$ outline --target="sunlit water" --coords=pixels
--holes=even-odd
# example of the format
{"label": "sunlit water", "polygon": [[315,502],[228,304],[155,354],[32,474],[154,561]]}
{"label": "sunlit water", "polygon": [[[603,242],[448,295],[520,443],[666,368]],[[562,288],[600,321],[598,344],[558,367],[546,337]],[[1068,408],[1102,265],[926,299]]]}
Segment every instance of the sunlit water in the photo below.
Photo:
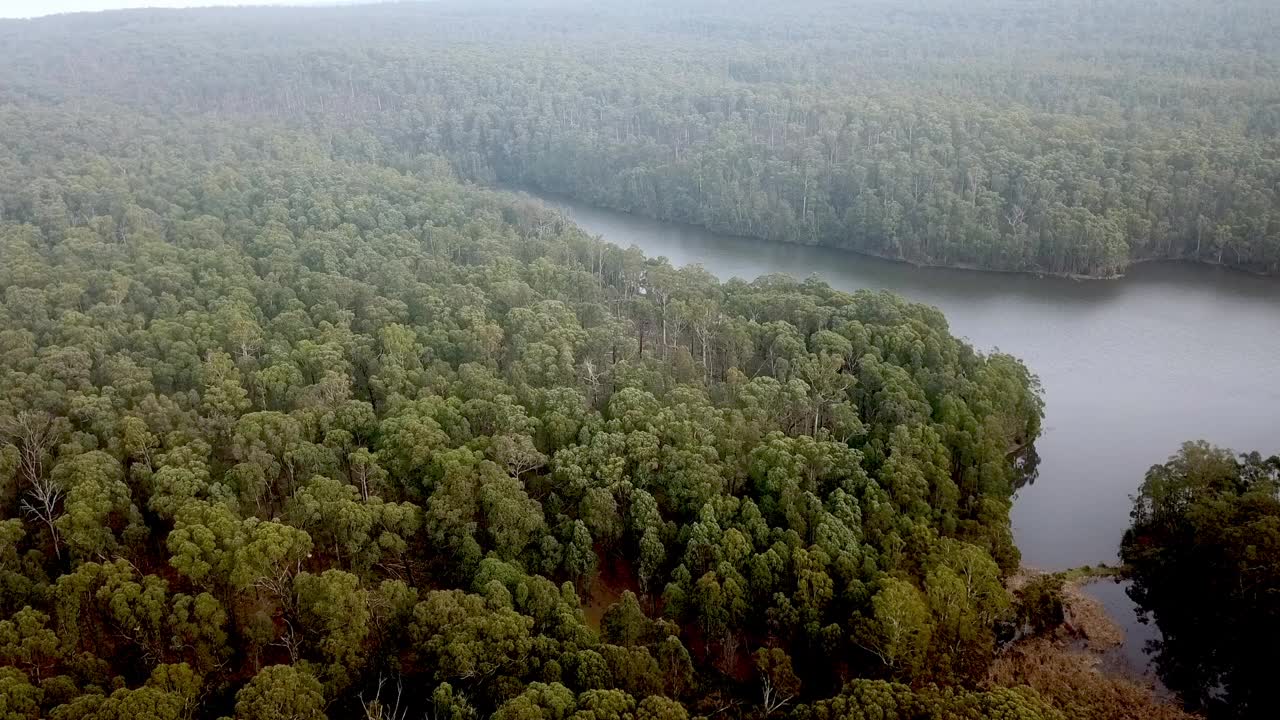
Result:
{"label": "sunlit water", "polygon": [[[1204,266],[1167,263],[1140,265],[1120,281],[1088,282],[1010,274],[916,268],[836,250],[734,237],[595,208],[557,197],[542,197],[586,230],[622,247],[635,245],[651,257],[665,256],[675,265],[698,263],[722,279],[784,273],[801,278],[816,274],[838,289],[887,289],[943,310],[954,332],[982,350],[1000,349],[1021,358],[1042,379],[1046,408],[1038,480],[1019,491],[1011,522],[1025,565],[1048,570],[1115,561],[1133,495],[1149,465],[1164,461],[1185,440],[1202,438],[1240,451],[1280,452],[1280,282]],[[1124,624],[1132,642],[1125,652],[1137,664],[1143,663],[1142,643],[1155,636],[1154,628],[1134,623],[1133,606],[1117,585],[1092,590]]]}

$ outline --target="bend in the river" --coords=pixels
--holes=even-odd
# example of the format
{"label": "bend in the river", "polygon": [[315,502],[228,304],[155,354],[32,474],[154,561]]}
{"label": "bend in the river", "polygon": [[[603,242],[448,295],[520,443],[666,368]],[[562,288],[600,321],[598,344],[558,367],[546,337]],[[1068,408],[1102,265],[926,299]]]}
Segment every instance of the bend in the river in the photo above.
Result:
{"label": "bend in the river", "polygon": [[[1052,570],[1116,560],[1119,541],[1129,519],[1130,500],[1148,467],[1164,460],[1185,440],[1202,438],[1238,450],[1276,451],[1275,427],[1280,426],[1280,282],[1213,267],[1174,263],[1151,263],[1133,267],[1125,278],[1108,282],[1081,282],[1060,278],[915,267],[832,249],[721,235],[696,228],[599,209],[562,198],[542,196],[587,231],[623,247],[635,245],[651,257],[665,256],[675,265],[698,263],[722,279],[784,273],[803,278],[815,274],[839,289],[887,289],[943,310],[954,332],[984,351],[998,348],[1022,359],[1043,382],[1046,407],[1038,480],[1020,490],[1012,514],[1013,529],[1026,566]],[[1140,643],[1154,631],[1132,622],[1132,606],[1122,594],[1108,588],[1097,593],[1131,634],[1129,658],[1141,661]]]}

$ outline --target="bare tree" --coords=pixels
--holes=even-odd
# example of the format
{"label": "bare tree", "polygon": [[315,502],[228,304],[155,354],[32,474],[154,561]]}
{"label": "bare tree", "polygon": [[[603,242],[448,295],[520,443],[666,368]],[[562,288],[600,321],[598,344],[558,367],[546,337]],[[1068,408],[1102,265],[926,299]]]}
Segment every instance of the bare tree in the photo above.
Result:
{"label": "bare tree", "polygon": [[22,500],[21,505],[23,511],[34,520],[41,522],[48,528],[52,538],[56,558],[61,560],[60,547],[60,537],[55,522],[59,514],[58,507],[63,496],[62,490],[52,478],[43,477],[36,481],[26,497]]}
{"label": "bare tree", "polygon": [[291,663],[297,663],[301,653],[302,640],[298,635],[294,628],[293,624],[286,618],[284,618],[285,630],[279,639],[270,644],[272,645],[282,647],[289,653]]}
{"label": "bare tree", "polygon": [[53,416],[43,412],[23,411],[12,417],[0,419],[0,434],[10,439],[19,451],[19,475],[27,492],[21,501],[21,509],[34,520],[43,523],[51,534],[56,557],[61,560],[60,539],[55,522],[60,512],[59,507],[64,494],[63,489],[45,473],[45,459],[62,435],[61,429]]}
{"label": "bare tree", "polygon": [[793,671],[790,657],[783,651],[777,648],[763,649],[756,651],[755,658],[761,680],[762,704],[766,717],[788,705],[792,699],[799,694],[801,682]]}
{"label": "bare tree", "polygon": [[61,434],[53,417],[47,413],[32,411],[22,411],[15,416],[0,418],[0,434],[10,439],[18,447],[20,458],[19,471],[28,484],[34,483],[43,473],[45,455],[53,448]]}
{"label": "bare tree", "polygon": [[364,720],[403,720],[407,716],[408,710],[402,707],[401,703],[403,690],[403,682],[398,678],[396,682],[394,702],[384,701],[382,697],[384,685],[386,681],[384,677],[379,676],[373,699],[366,702],[363,691],[359,697],[364,714]]}
{"label": "bare tree", "polygon": [[762,705],[766,715],[770,715],[789,704],[793,696],[783,694],[779,689],[774,686],[768,676],[765,676],[762,682]]}

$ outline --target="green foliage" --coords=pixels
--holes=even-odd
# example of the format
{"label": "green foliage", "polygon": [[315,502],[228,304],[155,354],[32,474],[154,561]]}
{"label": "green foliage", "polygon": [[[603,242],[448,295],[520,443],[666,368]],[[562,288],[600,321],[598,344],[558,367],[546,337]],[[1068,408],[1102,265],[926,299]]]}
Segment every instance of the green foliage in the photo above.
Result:
{"label": "green foliage", "polygon": [[1156,621],[1162,636],[1155,648],[1155,666],[1162,680],[1191,708],[1207,712],[1210,717],[1270,718],[1280,711],[1271,676],[1266,670],[1266,652],[1280,637],[1280,457],[1262,458],[1257,452],[1239,456],[1202,442],[1186,443],[1167,463],[1151,467],[1134,502],[1131,525],[1120,547],[1126,576],[1133,581],[1128,594]]}
{"label": "green foliage", "polygon": [[236,694],[235,713],[236,720],[318,720],[325,717],[323,697],[319,680],[305,671],[288,665],[274,665],[265,668],[256,674],[249,683]]}
{"label": "green foliage", "polygon": [[362,589],[356,576],[339,570],[330,569],[317,576],[304,572],[294,577],[294,588],[299,617],[302,622],[300,630],[306,641],[317,646],[321,657],[328,663],[326,671],[328,685],[335,690],[342,690],[357,677],[365,661],[365,643],[371,620],[367,592]]}
{"label": "green foliage", "polygon": [[644,613],[635,594],[627,590],[618,602],[612,605],[605,611],[601,623],[601,637],[603,641],[625,646],[641,645],[651,632],[651,621]]}
{"label": "green foliage", "polygon": [[1044,633],[1059,627],[1065,620],[1064,578],[1057,574],[1045,574],[1033,578],[1015,592],[1017,617],[1019,625],[1026,627],[1033,633]]}
{"label": "green foliage", "polygon": [[491,676],[500,671],[518,673],[535,646],[530,632],[533,620],[506,607],[491,608],[482,597],[457,590],[429,592],[414,608],[410,633],[414,646],[433,670],[438,680]]}
{"label": "green foliage", "polygon": [[571,714],[576,705],[576,698],[572,691],[557,682],[549,685],[541,683],[533,683],[518,696],[503,704],[494,715],[495,720],[566,720]]}
{"label": "green foliage", "polygon": [[29,678],[21,671],[12,667],[0,667],[0,720],[27,720],[39,717],[41,703],[43,699],[43,692],[30,682]]}
{"label": "green foliage", "polygon": [[53,471],[54,482],[66,490],[64,513],[57,521],[58,530],[74,554],[85,559],[108,557],[118,548],[120,533],[126,523],[138,521],[138,511],[131,501],[129,488],[123,481],[123,474],[118,461],[101,451],[92,451],[69,459],[57,465]]}
{"label": "green foliage", "polygon": [[913,678],[926,670],[926,655],[934,630],[934,621],[925,598],[919,589],[907,582],[889,577],[871,600],[872,611],[862,624],[855,626],[855,643],[871,652],[898,677]]}
{"label": "green foliage", "polygon": [[43,677],[48,675],[50,670],[60,658],[61,652],[57,636],[48,626],[51,618],[27,606],[0,623],[0,660],[4,665],[21,669],[38,682]]}
{"label": "green foliage", "polygon": [[797,707],[790,716],[795,720],[1062,720],[1064,716],[1030,688],[1002,688],[981,692],[932,688],[914,692],[909,686],[878,681],[857,680],[846,685],[838,696],[809,705]]}
{"label": "green foliage", "polygon": [[113,692],[98,705],[92,716],[104,720],[187,720],[193,716],[198,707],[202,681],[188,665],[163,665],[156,668],[144,686],[136,689],[121,688]]}

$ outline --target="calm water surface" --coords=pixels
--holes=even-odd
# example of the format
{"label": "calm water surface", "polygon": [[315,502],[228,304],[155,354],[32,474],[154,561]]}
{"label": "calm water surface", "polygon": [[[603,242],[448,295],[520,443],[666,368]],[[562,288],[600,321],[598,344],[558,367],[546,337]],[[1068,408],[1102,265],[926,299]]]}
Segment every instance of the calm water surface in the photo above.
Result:
{"label": "calm water surface", "polygon": [[[1042,380],[1046,405],[1043,437],[1036,443],[1041,460],[1038,480],[1019,491],[1012,513],[1013,528],[1025,565],[1050,570],[1117,560],[1118,543],[1127,524],[1130,501],[1149,465],[1164,461],[1185,440],[1202,438],[1240,451],[1280,452],[1280,281],[1187,264],[1150,264],[1136,267],[1122,281],[1085,282],[1020,275],[916,268],[835,250],[734,237],[595,208],[556,197],[542,197],[588,231],[622,247],[635,245],[651,257],[665,256],[675,265],[698,263],[722,279],[784,273],[801,278],[816,274],[838,289],[888,289],[945,311],[953,332],[983,350],[1001,349],[1022,359]],[[1142,641],[1154,636],[1154,629],[1132,623],[1132,604],[1117,585],[1094,590],[1114,613],[1122,615],[1133,642],[1127,651],[1140,661]]]}

